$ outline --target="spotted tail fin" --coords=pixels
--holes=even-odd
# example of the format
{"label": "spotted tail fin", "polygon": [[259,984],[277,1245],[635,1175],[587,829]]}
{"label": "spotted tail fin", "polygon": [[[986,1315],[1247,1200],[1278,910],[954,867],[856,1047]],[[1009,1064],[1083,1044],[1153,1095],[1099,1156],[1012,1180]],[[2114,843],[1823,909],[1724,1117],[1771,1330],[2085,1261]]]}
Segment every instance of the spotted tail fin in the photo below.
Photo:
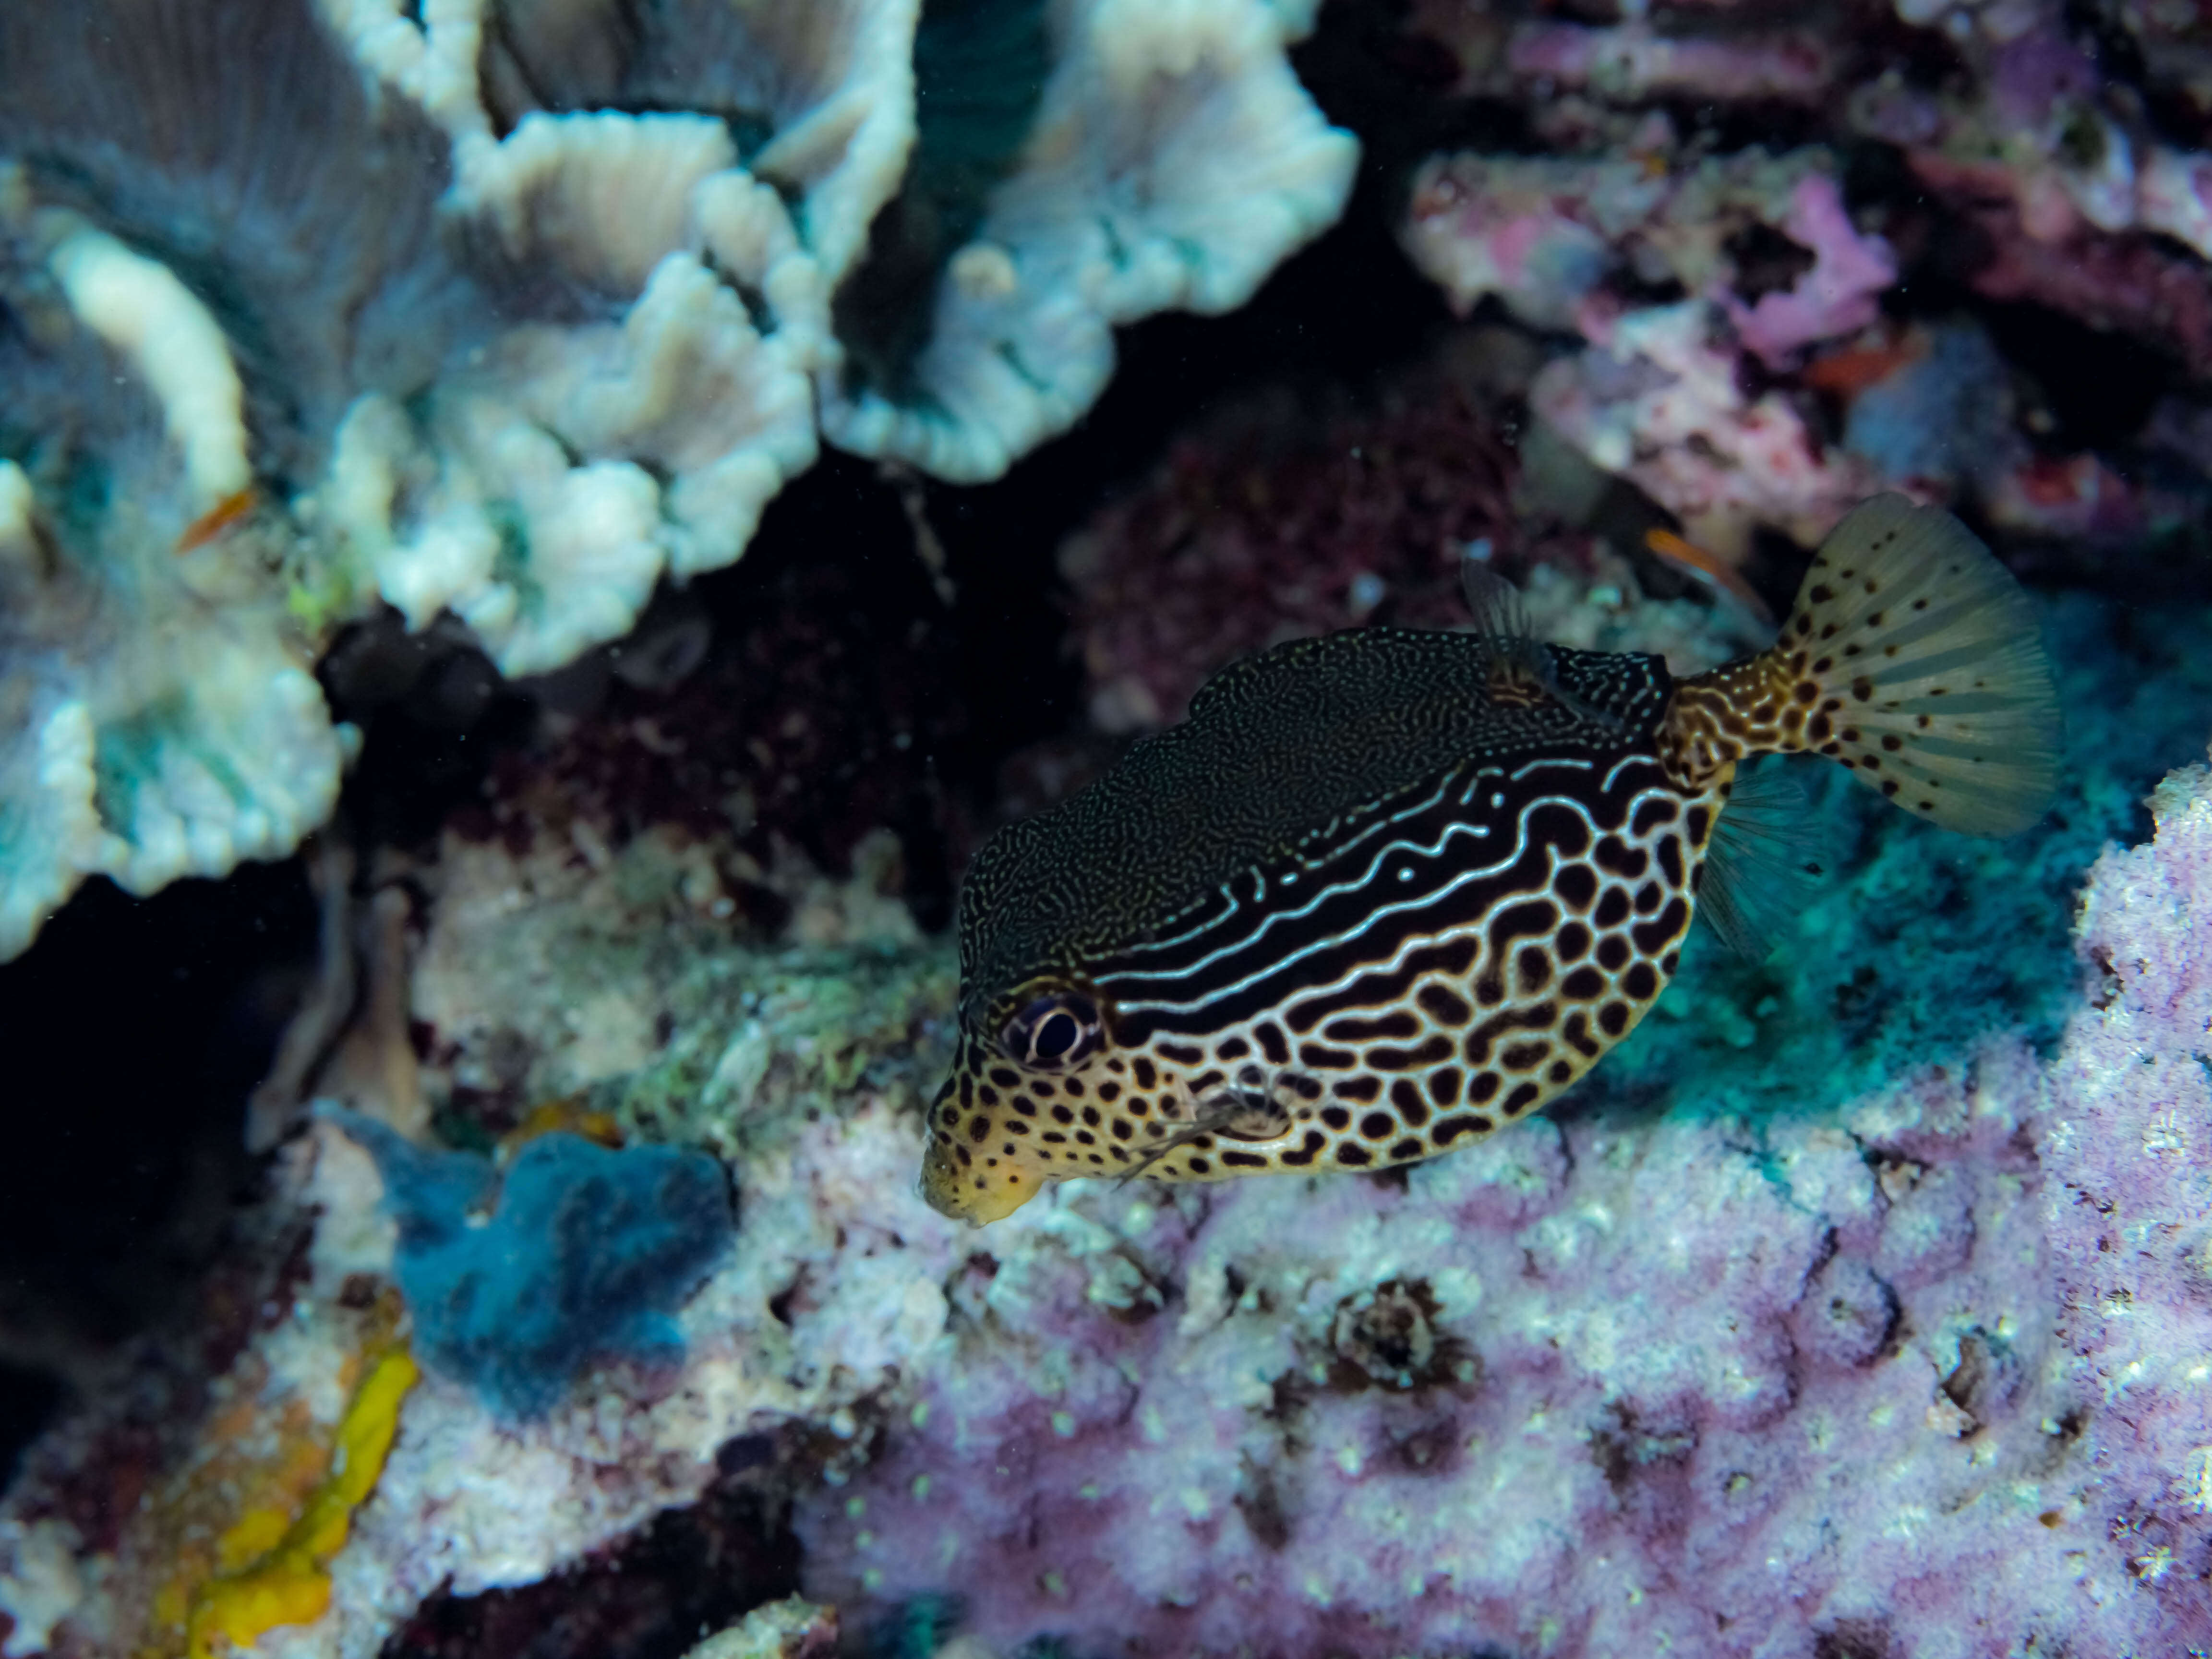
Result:
{"label": "spotted tail fin", "polygon": [[2032,607],[2014,579],[1954,515],[1891,494],[1861,503],[1822,544],[1767,664],[1807,713],[1798,746],[1836,759],[1898,805],[1947,829],[1987,836],[2014,834],[2039,820],[2056,790],[2063,725],[2051,667]]}

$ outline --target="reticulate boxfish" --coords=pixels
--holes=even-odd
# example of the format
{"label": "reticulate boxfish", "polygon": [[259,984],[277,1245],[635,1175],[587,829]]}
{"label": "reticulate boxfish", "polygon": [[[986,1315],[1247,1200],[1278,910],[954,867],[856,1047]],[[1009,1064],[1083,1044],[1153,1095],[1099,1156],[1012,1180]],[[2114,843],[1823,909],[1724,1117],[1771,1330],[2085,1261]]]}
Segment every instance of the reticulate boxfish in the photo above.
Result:
{"label": "reticulate boxfish", "polygon": [[1988,550],[1951,514],[1887,495],[1855,508],[1819,549],[1776,645],[1755,656],[1678,682],[1656,656],[1577,651],[1535,642],[1492,612],[1468,633],[1369,628],[1286,643],[1230,665],[1200,689],[1183,724],[1144,739],[1088,790],[991,838],[975,858],[959,898],[960,1025],[950,1076],[931,1109],[921,1187],[940,1212],[981,1223],[1005,1216],[1053,1180],[1103,1176],[1205,1182],[1263,1172],[1370,1171],[1438,1155],[1523,1119],[1570,1087],[1635,1027],[1673,975],[1694,915],[1746,945],[1800,866],[1748,757],[1808,751],[1832,758],[1898,805],[1950,830],[2002,836],[2033,824],[2056,788],[2061,722],[2051,672],[2028,600]]}

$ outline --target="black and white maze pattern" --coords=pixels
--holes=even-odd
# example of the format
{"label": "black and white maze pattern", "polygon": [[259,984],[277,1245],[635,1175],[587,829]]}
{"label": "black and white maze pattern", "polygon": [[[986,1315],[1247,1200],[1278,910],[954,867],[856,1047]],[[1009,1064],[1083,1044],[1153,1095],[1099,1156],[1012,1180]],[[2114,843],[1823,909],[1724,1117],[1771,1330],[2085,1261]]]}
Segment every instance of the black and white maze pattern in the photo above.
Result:
{"label": "black and white maze pattern", "polygon": [[1565,1089],[1634,1027],[1674,971],[1728,776],[1692,794],[1671,784],[1656,755],[1613,752],[1470,763],[1308,850],[1294,867],[1247,872],[1147,939],[1081,965],[1078,977],[1105,1010],[1106,1042],[1073,1073],[1048,1076],[1001,1059],[969,1035],[933,1113],[930,1176],[972,1194],[1064,1176],[1114,1172],[1209,1181],[1263,1170],[1381,1167],[1429,1157],[1523,1117]]}

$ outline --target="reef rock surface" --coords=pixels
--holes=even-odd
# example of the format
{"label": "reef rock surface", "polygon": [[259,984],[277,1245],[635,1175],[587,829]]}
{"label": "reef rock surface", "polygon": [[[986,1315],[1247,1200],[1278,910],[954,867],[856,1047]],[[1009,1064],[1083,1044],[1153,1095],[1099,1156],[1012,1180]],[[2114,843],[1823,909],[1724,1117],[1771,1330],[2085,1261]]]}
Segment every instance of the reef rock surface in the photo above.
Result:
{"label": "reef rock surface", "polygon": [[2181,1654],[2210,1638],[2212,1277],[2206,1266],[2208,1083],[2212,772],[2193,767],[2160,787],[2155,841],[2100,859],[2084,897],[2079,945],[2097,978],[2048,1056],[2014,1032],[1913,1066],[1828,1111],[1757,1118],[1585,1110],[1412,1170],[1405,1182],[1254,1182],[1229,1190],[1092,1192],[969,1242],[941,1360],[921,1378],[913,1419],[848,1486],[804,1506],[812,1594],[843,1602],[951,1592],[1001,1650],[1053,1632],[1073,1652],[1948,1654],[2056,1650]]}

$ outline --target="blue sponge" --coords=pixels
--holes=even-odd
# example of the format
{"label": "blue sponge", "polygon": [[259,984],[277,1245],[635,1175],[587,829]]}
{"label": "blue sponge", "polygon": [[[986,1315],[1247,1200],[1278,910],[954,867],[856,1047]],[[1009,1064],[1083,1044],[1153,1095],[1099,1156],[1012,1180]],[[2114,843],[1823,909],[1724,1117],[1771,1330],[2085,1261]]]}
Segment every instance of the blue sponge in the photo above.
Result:
{"label": "blue sponge", "polygon": [[718,1161],[697,1151],[653,1146],[612,1151],[570,1133],[549,1133],[526,1143],[501,1173],[480,1155],[419,1148],[380,1121],[327,1105],[319,1110],[374,1156],[386,1182],[386,1207],[399,1224],[396,1275],[413,1318],[413,1351],[429,1367],[472,1385],[495,1410],[512,1418],[537,1417],[550,1408],[587,1362],[609,1359],[678,1360],[682,1340],[670,1316],[731,1243],[733,1225],[726,1176]]}

